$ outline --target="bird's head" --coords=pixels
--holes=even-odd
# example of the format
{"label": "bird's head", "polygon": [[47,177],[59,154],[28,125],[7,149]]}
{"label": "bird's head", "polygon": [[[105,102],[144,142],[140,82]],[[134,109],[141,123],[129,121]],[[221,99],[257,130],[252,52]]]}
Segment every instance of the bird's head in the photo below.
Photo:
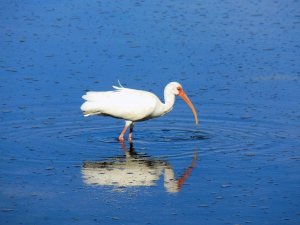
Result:
{"label": "bird's head", "polygon": [[195,119],[195,123],[198,124],[198,119],[196,111],[192,103],[184,91],[181,85],[177,82],[172,82],[168,84],[166,88],[170,90],[169,91],[175,95],[177,95],[182,98],[191,109],[193,113]]}

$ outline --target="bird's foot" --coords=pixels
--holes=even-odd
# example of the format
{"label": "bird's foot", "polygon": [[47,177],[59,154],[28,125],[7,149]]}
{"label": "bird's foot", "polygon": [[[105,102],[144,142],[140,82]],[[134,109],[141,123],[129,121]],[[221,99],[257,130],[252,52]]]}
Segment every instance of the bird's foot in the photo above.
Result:
{"label": "bird's foot", "polygon": [[130,132],[129,135],[128,139],[130,143],[132,143],[133,137],[132,132]]}
{"label": "bird's foot", "polygon": [[125,140],[123,136],[119,136],[118,140],[121,142],[124,142]]}

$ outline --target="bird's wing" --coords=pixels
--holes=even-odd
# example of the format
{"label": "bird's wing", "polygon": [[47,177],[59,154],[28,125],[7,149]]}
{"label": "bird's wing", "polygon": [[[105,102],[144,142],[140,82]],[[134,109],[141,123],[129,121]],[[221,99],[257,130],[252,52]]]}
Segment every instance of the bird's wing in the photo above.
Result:
{"label": "bird's wing", "polygon": [[127,120],[136,121],[144,119],[150,116],[160,102],[157,96],[149,92],[143,91],[120,87],[116,91],[98,92],[87,92],[83,97],[86,101],[81,107],[82,111],[86,114],[100,114],[107,115]]}

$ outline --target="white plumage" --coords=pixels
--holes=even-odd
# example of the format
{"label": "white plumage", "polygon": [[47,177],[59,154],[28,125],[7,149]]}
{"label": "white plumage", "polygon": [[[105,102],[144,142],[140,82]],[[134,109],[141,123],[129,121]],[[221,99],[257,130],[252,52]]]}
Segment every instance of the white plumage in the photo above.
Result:
{"label": "white plumage", "polygon": [[87,92],[82,98],[87,101],[81,106],[81,110],[85,112],[85,116],[97,114],[96,115],[102,114],[105,115],[109,115],[114,117],[132,121],[139,121],[151,116],[151,114],[155,112],[156,107],[159,106],[159,99],[153,94],[149,92],[142,91],[125,88],[119,88],[114,91],[98,92]]}
{"label": "white plumage", "polygon": [[165,103],[162,103],[157,96],[150,92],[121,87],[112,86],[116,90],[101,92],[90,91],[81,97],[86,101],[82,104],[81,109],[85,116],[94,115],[98,115],[109,116],[117,118],[124,119],[126,122],[125,126],[118,140],[124,141],[123,137],[128,127],[130,126],[130,130],[129,139],[132,140],[132,130],[135,122],[149,119],[161,116],[165,114],[171,110],[175,101],[175,95],[178,95],[183,98],[193,111],[196,123],[198,122],[196,112],[192,104],[184,92],[180,84],[176,82],[170,82],[165,88],[164,93]]}

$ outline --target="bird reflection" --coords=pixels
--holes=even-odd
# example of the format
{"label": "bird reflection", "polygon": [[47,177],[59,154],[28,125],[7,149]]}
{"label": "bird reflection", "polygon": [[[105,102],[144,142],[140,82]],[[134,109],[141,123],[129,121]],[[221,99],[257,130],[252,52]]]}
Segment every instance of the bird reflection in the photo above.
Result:
{"label": "bird reflection", "polygon": [[154,186],[163,174],[164,178],[164,185],[166,192],[175,193],[180,191],[184,183],[188,178],[195,167],[198,156],[198,151],[194,152],[192,160],[188,167],[184,169],[181,177],[177,178],[173,169],[169,162],[161,158],[153,158],[146,155],[137,154],[133,147],[133,143],[129,143],[131,148],[127,149],[124,143],[120,143],[126,155],[107,159],[106,161],[88,161],[83,163],[82,170],[83,180],[85,184],[92,185],[122,187],[131,187]]}

